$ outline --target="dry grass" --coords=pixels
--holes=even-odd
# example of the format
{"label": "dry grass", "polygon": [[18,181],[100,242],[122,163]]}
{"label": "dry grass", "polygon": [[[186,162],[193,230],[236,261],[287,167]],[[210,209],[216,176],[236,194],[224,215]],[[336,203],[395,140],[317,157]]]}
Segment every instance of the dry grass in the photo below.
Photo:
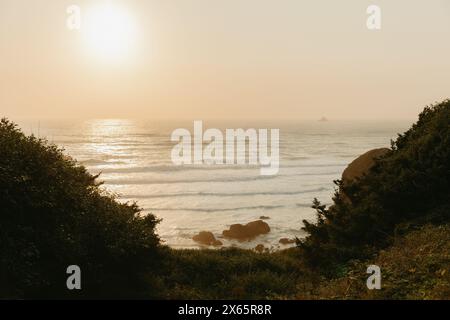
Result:
{"label": "dry grass", "polygon": [[[412,232],[396,241],[393,246],[380,252],[373,260],[362,262],[357,261],[347,266],[348,270],[345,277],[329,281],[323,280],[321,285],[316,288],[311,294],[302,292],[295,297],[301,299],[450,299],[450,225],[443,226],[427,226],[417,231]],[[366,286],[366,280],[368,276],[365,269],[371,264],[380,265],[382,278],[382,290],[368,290]]]}

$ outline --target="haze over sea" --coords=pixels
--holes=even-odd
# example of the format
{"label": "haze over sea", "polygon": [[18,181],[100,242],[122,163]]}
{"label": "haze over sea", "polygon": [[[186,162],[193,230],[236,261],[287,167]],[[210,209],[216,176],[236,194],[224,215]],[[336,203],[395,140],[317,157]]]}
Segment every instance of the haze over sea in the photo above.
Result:
{"label": "haze over sea", "polygon": [[[273,176],[261,176],[258,166],[197,165],[179,166],[172,164],[170,154],[175,142],[170,141],[171,132],[179,127],[193,131],[193,121],[176,122],[115,119],[52,121],[18,121],[25,133],[33,133],[63,147],[66,153],[75,158],[93,174],[101,173],[100,180],[105,182],[103,187],[117,194],[121,201],[136,201],[145,212],[150,212],[163,219],[158,228],[159,234],[167,245],[178,248],[194,248],[200,246],[191,239],[193,235],[204,230],[213,232],[227,246],[234,245],[250,249],[260,243],[276,249],[286,247],[278,243],[280,238],[302,237],[302,219],[315,219],[315,211],[310,207],[314,196],[326,204],[330,204],[334,189],[333,180],[339,179],[346,166],[359,155],[371,149],[390,146],[390,140],[408,128],[409,121],[305,121],[276,123],[226,122],[203,121],[204,128],[234,128],[280,128],[280,172]],[[220,238],[222,231],[235,223],[245,223],[259,219],[260,216],[268,216],[271,232],[248,242],[241,243]]]}

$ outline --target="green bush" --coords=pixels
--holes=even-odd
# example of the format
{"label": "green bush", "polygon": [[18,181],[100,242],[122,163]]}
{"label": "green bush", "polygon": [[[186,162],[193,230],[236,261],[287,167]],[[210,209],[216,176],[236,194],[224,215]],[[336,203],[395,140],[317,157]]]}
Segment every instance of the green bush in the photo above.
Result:
{"label": "green bush", "polygon": [[335,194],[333,205],[327,208],[315,200],[313,207],[317,210],[318,220],[315,224],[304,221],[304,229],[308,234],[305,240],[298,241],[298,245],[313,266],[321,268],[330,273],[336,273],[342,264],[350,259],[370,257],[377,249],[391,244],[395,235],[428,223],[442,224],[450,220],[450,133],[449,129],[450,111],[450,99],[446,101],[424,109],[416,123],[406,132],[398,137],[387,154],[378,160],[370,172],[353,182],[344,185],[341,181],[337,181],[338,188]]}
{"label": "green bush", "polygon": [[[27,137],[12,123],[3,118],[0,123],[0,298],[96,298],[100,297],[127,298],[152,297],[152,275],[158,263],[159,239],[154,231],[158,220],[152,215],[141,216],[139,208],[134,204],[121,204],[100,188],[95,176],[90,174],[55,146],[33,136]],[[69,291],[66,287],[66,268],[70,265],[80,265],[82,276],[82,290]]]}

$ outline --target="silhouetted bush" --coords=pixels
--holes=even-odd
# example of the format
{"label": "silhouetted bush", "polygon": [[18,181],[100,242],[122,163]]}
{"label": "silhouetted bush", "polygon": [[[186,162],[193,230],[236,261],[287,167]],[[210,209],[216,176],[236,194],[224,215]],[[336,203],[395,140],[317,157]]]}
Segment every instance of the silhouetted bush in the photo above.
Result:
{"label": "silhouetted bush", "polygon": [[426,223],[440,224],[449,221],[450,215],[450,135],[449,127],[450,113],[450,100],[423,109],[416,124],[406,132],[398,137],[387,154],[376,161],[375,165],[367,174],[353,182],[344,185],[341,181],[337,181],[338,188],[334,197],[334,204],[327,208],[315,199],[313,207],[317,210],[318,220],[315,224],[304,221],[304,229],[308,234],[306,239],[298,241],[298,245],[313,266],[319,267],[331,273],[335,273],[341,263],[357,258],[367,258],[377,249],[390,244],[396,235]]}
{"label": "silhouetted bush", "polygon": [[[139,208],[134,204],[121,204],[100,188],[95,176],[90,174],[55,146],[33,136],[27,137],[12,123],[4,119],[0,123],[0,298],[94,298],[98,297],[127,298],[152,297],[152,277],[158,258],[159,239],[155,232],[156,218],[152,215],[141,216]],[[82,277],[82,290],[69,291],[66,287],[66,268],[72,264],[80,266]]]}

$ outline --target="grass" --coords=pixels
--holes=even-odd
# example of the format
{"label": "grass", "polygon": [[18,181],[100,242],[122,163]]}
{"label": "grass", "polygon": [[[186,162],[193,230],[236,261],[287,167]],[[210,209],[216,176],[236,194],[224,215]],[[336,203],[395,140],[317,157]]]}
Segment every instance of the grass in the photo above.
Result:
{"label": "grass", "polygon": [[[397,239],[391,247],[381,251],[372,259],[363,262],[353,261],[347,267],[346,275],[328,282],[324,282],[314,290],[313,294],[298,294],[296,298],[329,299],[450,299],[450,225],[434,226],[429,225]],[[369,264],[377,265],[381,268],[382,284],[381,290],[368,290],[366,286],[366,280],[369,275],[365,273]]]}
{"label": "grass", "polygon": [[[429,225],[398,238],[391,247],[381,251],[371,259],[364,261],[353,261],[339,267],[342,276],[334,279],[327,278],[306,264],[299,249],[295,248],[272,253],[259,253],[252,251],[233,248],[217,250],[178,250],[166,248],[162,271],[155,281],[161,289],[161,298],[172,299],[450,299],[450,225],[434,226]],[[382,275],[382,290],[368,290],[366,286],[367,275],[366,272],[367,266],[373,264],[380,266]]]}
{"label": "grass", "polygon": [[274,253],[257,253],[253,251],[233,248],[217,250],[181,250],[167,249],[165,262],[164,273],[160,278],[161,284],[166,293],[165,298],[176,299],[269,299],[295,294],[297,288],[297,283],[301,282],[303,278],[311,278],[311,272],[302,262],[299,258],[299,252],[295,249],[286,250]]}

